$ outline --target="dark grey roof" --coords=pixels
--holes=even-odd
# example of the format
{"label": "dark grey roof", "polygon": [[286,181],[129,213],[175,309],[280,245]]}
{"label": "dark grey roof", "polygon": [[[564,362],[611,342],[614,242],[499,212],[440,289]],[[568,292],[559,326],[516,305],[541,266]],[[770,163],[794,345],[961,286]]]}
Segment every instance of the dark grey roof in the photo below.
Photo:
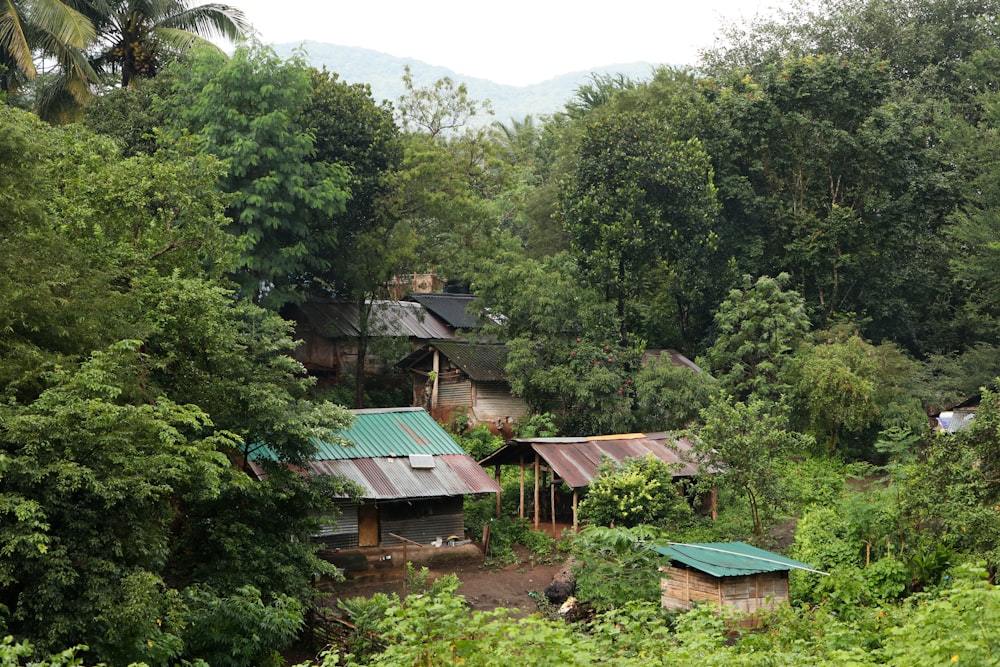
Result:
{"label": "dark grey roof", "polygon": [[675,366],[684,367],[688,368],[699,373],[703,370],[696,364],[680,352],[672,349],[646,349],[644,356],[644,362],[655,358],[661,360],[665,357],[668,357],[671,364]]}
{"label": "dark grey roof", "polygon": [[474,295],[438,293],[440,294],[411,294],[409,298],[424,306],[427,310],[435,315],[452,327],[458,329],[478,329],[481,325],[475,314],[469,312],[468,308],[478,297]]}
{"label": "dark grey roof", "polygon": [[[377,337],[404,337],[422,339],[445,339],[454,337],[454,332],[443,322],[427,311],[417,302],[380,300],[374,301],[369,328],[369,335]],[[316,331],[332,338],[356,338],[361,332],[357,304],[337,301],[310,301],[295,307]]]}
{"label": "dark grey roof", "polygon": [[456,365],[471,379],[480,382],[506,381],[505,369],[507,354],[506,345],[474,343],[455,340],[436,340],[430,342],[398,362],[396,366],[406,369],[411,368],[432,353],[436,349]]}

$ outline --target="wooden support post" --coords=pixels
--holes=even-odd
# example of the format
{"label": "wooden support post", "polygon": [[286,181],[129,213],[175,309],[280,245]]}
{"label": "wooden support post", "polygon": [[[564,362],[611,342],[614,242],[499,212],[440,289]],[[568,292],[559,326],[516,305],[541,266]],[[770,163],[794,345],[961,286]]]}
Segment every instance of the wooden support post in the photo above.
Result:
{"label": "wooden support post", "polygon": [[713,486],[711,493],[710,499],[711,505],[711,517],[714,522],[717,518],[717,509],[718,487]]}
{"label": "wooden support post", "polygon": [[[501,492],[498,491],[496,494],[496,517],[499,519],[501,515]],[[495,468],[495,476],[498,486],[500,485],[501,473],[501,468],[498,463]]]}
{"label": "wooden support post", "polygon": [[550,483],[550,509],[553,537],[555,538],[556,525],[555,504],[555,492],[556,480],[554,472],[551,468],[549,477]]}
{"label": "wooden support post", "polygon": [[573,519],[573,528],[574,532],[578,532],[578,489],[573,488],[573,493],[572,505]]}
{"label": "wooden support post", "polygon": [[435,347],[433,355],[433,363],[432,367],[433,373],[433,380],[431,398],[431,409],[437,408],[438,402],[439,378],[440,366],[440,359],[439,352]]}
{"label": "wooden support post", "polygon": [[537,530],[540,524],[540,471],[540,457],[536,452],[534,466],[534,523],[533,527]]}
{"label": "wooden support post", "polygon": [[523,453],[520,457],[520,489],[519,512],[519,518],[525,518],[525,463]]}

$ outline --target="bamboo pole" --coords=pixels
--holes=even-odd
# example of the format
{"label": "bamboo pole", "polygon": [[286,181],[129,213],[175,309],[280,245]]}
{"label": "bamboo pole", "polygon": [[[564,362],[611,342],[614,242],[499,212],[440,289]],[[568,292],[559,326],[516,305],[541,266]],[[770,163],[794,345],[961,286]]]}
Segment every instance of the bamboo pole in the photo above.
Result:
{"label": "bamboo pole", "polygon": [[440,357],[439,352],[436,348],[434,349],[432,370],[434,375],[432,387],[431,402],[431,408],[433,409],[437,407],[438,401],[439,379],[440,365]]}
{"label": "bamboo pole", "polygon": [[556,480],[554,472],[550,467],[549,481],[550,491],[550,509],[553,537],[555,538],[556,525],[555,504],[555,490]]}

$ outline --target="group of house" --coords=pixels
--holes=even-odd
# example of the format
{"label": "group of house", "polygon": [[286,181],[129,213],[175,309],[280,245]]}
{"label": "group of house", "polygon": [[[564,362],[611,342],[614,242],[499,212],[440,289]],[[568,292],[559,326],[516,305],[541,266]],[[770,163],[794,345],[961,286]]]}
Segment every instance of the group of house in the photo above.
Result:
{"label": "group of house", "polygon": [[[520,473],[519,515],[526,516],[526,477],[531,474],[533,521],[538,529],[544,509],[555,528],[556,519],[577,526],[577,503],[603,461],[653,455],[673,465],[678,482],[701,473],[689,456],[690,443],[666,433],[637,433],[575,438],[510,438],[503,447],[477,463],[439,426],[460,411],[475,422],[489,424],[500,434],[527,411],[527,406],[511,393],[504,374],[505,350],[503,345],[468,342],[462,334],[478,326],[467,308],[475,297],[468,295],[423,294],[407,300],[374,303],[369,330],[384,336],[407,340],[410,351],[396,364],[413,377],[413,406],[355,410],[353,424],[339,435],[352,444],[344,446],[320,442],[302,474],[343,476],[364,489],[360,500],[340,499],[337,516],[313,538],[332,551],[376,549],[384,552],[409,545],[432,545],[442,548],[463,540],[466,531],[463,502],[467,495],[494,494],[499,512],[501,466],[517,466]],[[664,606],[686,609],[693,601],[712,599],[736,604],[749,610],[787,598],[787,571],[808,566],[739,543],[727,545],[669,545],[662,552],[670,569],[669,584],[664,579]],[[338,377],[357,366],[358,313],[355,305],[330,301],[304,303],[294,311],[298,337],[304,341],[298,352],[298,359],[316,376]],[[275,456],[265,447],[248,466],[259,479],[267,474],[264,460]],[[673,351],[675,363],[696,366]],[[714,494],[703,504],[715,513]]]}

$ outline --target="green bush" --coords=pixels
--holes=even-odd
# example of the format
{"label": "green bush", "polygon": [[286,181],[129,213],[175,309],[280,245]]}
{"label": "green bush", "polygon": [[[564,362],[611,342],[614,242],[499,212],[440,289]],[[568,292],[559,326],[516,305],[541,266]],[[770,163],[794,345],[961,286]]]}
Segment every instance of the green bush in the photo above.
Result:
{"label": "green bush", "polygon": [[551,554],[554,549],[554,541],[552,537],[543,532],[533,530],[528,519],[512,519],[502,518],[490,520],[490,542],[485,561],[489,564],[508,564],[517,562],[517,556],[514,550],[514,545],[520,545],[530,550],[532,554],[543,556]]}
{"label": "green bush", "polygon": [[476,460],[481,460],[504,445],[503,438],[495,434],[484,424],[480,424],[469,430],[453,435],[456,442]]}
{"label": "green bush", "polygon": [[260,667],[279,667],[283,661],[279,652],[294,643],[304,623],[304,610],[300,601],[285,595],[279,595],[268,603],[263,600],[259,591],[251,586],[244,586],[229,596],[223,596],[206,587],[194,586],[184,590],[184,596],[189,608],[185,630],[183,634],[185,656],[190,659],[202,659],[214,667],[244,667],[251,664]]}
{"label": "green bush", "polygon": [[619,464],[608,461],[602,462],[588,489],[585,499],[580,503],[579,512],[581,520],[597,525],[632,527],[645,524],[674,528],[690,524],[693,518],[693,510],[677,489],[671,465],[650,454],[642,458],[629,458]]}
{"label": "green bush", "polygon": [[660,583],[661,575],[658,569],[662,562],[662,556],[652,550],[649,546],[666,543],[666,536],[654,527],[642,526],[631,528],[608,528],[596,526],[587,526],[572,538],[572,553],[576,561],[574,572],[576,587],[576,597],[599,610],[618,608],[636,602],[658,602],[660,598]]}

